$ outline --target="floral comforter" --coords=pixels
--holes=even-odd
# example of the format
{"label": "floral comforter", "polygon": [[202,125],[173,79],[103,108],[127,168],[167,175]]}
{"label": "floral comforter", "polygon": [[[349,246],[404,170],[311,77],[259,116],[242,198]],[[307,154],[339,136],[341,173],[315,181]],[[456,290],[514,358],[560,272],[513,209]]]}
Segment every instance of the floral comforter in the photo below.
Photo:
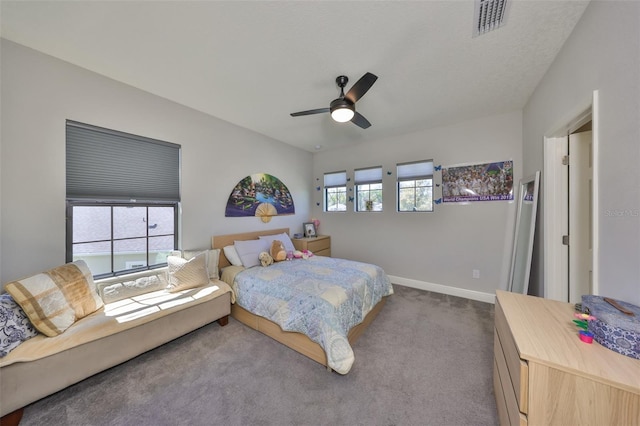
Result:
{"label": "floral comforter", "polygon": [[233,284],[237,303],[248,311],[277,323],[283,330],[303,333],[325,350],[329,367],[341,374],[349,373],[355,359],[353,351],[347,338],[349,330],[363,321],[368,312],[384,297],[393,293],[393,289],[389,279],[381,268],[374,265],[342,259],[315,256],[310,258],[279,262],[267,267],[258,266],[244,270],[236,275]]}

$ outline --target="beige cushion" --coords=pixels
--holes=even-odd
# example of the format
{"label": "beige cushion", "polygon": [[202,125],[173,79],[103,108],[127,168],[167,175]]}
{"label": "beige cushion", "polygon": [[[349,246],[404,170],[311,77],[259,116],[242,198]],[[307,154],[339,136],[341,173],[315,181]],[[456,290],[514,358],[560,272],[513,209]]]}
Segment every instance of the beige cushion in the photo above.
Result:
{"label": "beige cushion", "polygon": [[206,255],[206,261],[209,277],[210,279],[215,280],[219,279],[219,271],[218,267],[219,259],[220,249],[207,249],[205,250],[202,249],[198,250],[183,250],[181,256],[188,260],[192,259],[193,257],[204,252]]}
{"label": "beige cushion", "polygon": [[91,272],[84,261],[79,260],[21,280],[8,283],[4,288],[22,308],[35,328],[47,336],[51,337],[56,336],[63,332],[76,321],[94,312],[103,306],[103,301],[97,294]]}
{"label": "beige cushion", "polygon": [[206,285],[209,283],[209,276],[206,263],[207,257],[205,251],[189,260],[176,256],[167,256],[168,270],[167,272],[169,284],[167,288],[170,292],[173,292]]}

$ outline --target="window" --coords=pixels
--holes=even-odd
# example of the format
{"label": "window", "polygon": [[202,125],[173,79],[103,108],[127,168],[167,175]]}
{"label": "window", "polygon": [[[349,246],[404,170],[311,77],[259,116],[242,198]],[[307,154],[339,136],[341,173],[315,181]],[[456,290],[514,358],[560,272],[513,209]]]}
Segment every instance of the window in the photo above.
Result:
{"label": "window", "polygon": [[67,240],[66,258],[68,262],[81,259],[86,261],[94,276],[98,278],[164,266],[168,254],[177,247],[178,233],[180,145],[173,144],[75,122],[67,121],[66,132],[67,226],[66,236]]}
{"label": "window", "polygon": [[346,191],[346,171],[326,173],[324,175],[325,201],[325,212],[346,211],[347,198]]}
{"label": "window", "polygon": [[166,265],[166,258],[177,246],[177,225],[176,204],[120,203],[105,203],[81,201],[69,201],[67,206],[71,225],[71,258],[67,261],[83,260],[88,264],[94,276],[99,277],[109,276],[127,272],[149,269]]}
{"label": "window", "polygon": [[382,167],[374,167],[372,168],[361,169],[355,170],[356,204],[356,211],[382,211]]}
{"label": "window", "polygon": [[422,161],[401,164],[397,164],[398,212],[433,212],[433,161],[429,160]]}

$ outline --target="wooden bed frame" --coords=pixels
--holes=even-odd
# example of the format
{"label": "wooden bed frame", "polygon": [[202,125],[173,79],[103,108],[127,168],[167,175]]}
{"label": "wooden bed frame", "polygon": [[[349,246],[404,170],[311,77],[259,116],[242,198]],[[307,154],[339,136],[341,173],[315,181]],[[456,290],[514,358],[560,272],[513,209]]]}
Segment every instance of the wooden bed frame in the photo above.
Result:
{"label": "wooden bed frame", "polygon": [[[268,336],[290,348],[329,368],[325,352],[320,345],[301,333],[283,331],[279,325],[265,318],[253,314],[234,303],[231,309],[231,316],[246,325]],[[285,233],[289,234],[289,228],[280,228],[271,230],[250,232],[237,234],[231,234],[212,237],[212,248],[221,249],[219,261],[220,268],[230,265],[222,248],[228,245],[233,245],[235,240],[242,241],[256,239],[260,236]],[[385,296],[366,316],[363,322],[353,327],[348,334],[348,339],[351,345],[362,335],[368,326],[376,317],[386,302]]]}

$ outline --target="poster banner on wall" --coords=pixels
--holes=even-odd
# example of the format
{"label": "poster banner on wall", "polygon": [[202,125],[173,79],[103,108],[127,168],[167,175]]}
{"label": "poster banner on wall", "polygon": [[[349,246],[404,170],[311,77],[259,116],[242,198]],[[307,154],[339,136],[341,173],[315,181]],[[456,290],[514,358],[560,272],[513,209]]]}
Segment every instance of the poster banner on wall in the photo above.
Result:
{"label": "poster banner on wall", "polygon": [[513,187],[513,160],[499,162],[445,167],[442,170],[443,203],[461,203],[481,201],[510,201],[514,200]]}

